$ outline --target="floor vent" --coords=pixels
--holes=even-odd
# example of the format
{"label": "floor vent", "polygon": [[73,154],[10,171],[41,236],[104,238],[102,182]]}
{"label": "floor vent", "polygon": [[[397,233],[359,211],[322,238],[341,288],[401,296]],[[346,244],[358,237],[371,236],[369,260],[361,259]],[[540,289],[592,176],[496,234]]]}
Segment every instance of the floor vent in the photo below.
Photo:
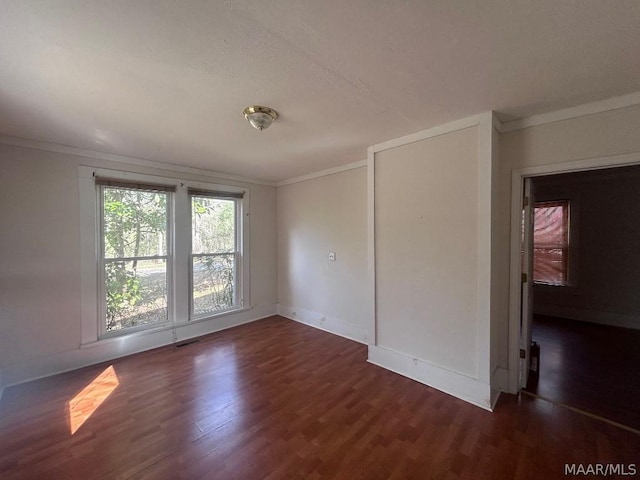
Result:
{"label": "floor vent", "polygon": [[184,347],[199,342],[199,340],[195,339],[193,340],[188,340],[178,343],[175,344],[176,348]]}

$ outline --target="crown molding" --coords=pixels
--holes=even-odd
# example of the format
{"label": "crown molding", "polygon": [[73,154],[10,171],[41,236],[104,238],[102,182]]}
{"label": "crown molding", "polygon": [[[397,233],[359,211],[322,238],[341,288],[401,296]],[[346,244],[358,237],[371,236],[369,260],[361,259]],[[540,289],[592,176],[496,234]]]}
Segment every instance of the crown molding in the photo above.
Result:
{"label": "crown molding", "polygon": [[4,135],[0,135],[0,144],[15,146],[71,155],[145,167],[161,169],[175,172],[199,175],[204,175],[224,180],[270,186],[276,186],[276,182],[269,181],[227,174],[222,173],[210,170],[139,158],[97,151],[70,146],[34,140]]}
{"label": "crown molding", "polygon": [[336,167],[293,178],[277,182],[276,186],[279,187],[292,184],[306,181],[321,177],[338,173],[367,166],[367,159],[359,161],[350,163]]}
{"label": "crown molding", "polygon": [[580,105],[568,108],[511,121],[501,123],[500,132],[504,133],[561,121],[628,107],[640,104],[640,91],[626,95],[613,97],[600,101]]}
{"label": "crown molding", "polygon": [[[305,175],[276,182],[227,174],[210,170],[109,153],[52,143],[4,135],[0,135],[0,144],[10,145],[114,162],[160,169],[176,172],[210,176],[224,180],[279,187],[366,166],[367,160],[359,161]],[[493,125],[501,134],[537,126],[628,107],[640,104],[640,91],[625,95],[613,97],[608,99],[510,121],[502,122],[493,114]],[[479,114],[370,146],[374,153],[478,125],[483,114]]]}
{"label": "crown molding", "polygon": [[374,154],[386,150],[446,134],[479,125],[483,117],[483,114],[478,114],[427,129],[377,144],[372,145]]}

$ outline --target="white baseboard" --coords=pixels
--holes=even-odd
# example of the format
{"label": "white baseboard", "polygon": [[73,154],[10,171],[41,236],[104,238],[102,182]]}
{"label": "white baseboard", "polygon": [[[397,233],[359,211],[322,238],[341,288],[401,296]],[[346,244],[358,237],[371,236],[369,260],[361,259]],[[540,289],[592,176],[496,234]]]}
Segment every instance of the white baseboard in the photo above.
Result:
{"label": "white baseboard", "polygon": [[491,412],[497,399],[498,392],[493,393],[490,385],[485,384],[474,378],[431,364],[427,362],[384,347],[370,345],[368,360],[371,363],[437,389]]}
{"label": "white baseboard", "polygon": [[640,316],[617,313],[578,308],[575,307],[552,305],[539,304],[535,306],[534,314],[563,318],[625,328],[640,329]]}
{"label": "white baseboard", "polygon": [[335,317],[330,316],[302,308],[287,306],[279,303],[277,307],[278,314],[289,319],[341,336],[357,342],[367,344],[368,336],[367,327]]}
{"label": "white baseboard", "polygon": [[98,342],[88,348],[80,348],[33,359],[26,362],[7,366],[1,371],[5,387],[69,371],[167,345],[180,341],[212,333],[271,316],[276,314],[276,304],[256,307],[251,309],[209,320],[180,325],[175,328],[176,338],[173,337],[173,328],[143,335],[116,338],[105,342]]}

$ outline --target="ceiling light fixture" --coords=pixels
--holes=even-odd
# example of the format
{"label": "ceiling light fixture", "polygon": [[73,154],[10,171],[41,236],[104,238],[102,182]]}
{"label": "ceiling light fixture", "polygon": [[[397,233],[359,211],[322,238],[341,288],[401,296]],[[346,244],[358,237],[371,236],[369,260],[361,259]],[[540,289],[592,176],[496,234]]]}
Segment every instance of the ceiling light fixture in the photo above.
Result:
{"label": "ceiling light fixture", "polygon": [[253,127],[261,131],[269,127],[278,116],[277,112],[269,107],[259,106],[247,106],[243,111],[243,115]]}

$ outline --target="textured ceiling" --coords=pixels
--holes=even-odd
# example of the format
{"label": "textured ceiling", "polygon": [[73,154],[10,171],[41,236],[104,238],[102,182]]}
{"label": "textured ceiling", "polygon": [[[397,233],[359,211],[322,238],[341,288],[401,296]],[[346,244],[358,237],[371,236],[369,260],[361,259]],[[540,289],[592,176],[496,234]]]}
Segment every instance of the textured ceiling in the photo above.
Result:
{"label": "textured ceiling", "polygon": [[[292,0],[250,1],[102,0],[0,0],[0,134],[21,137],[269,180],[282,180],[366,158],[366,146],[484,111],[496,110],[505,118],[519,118],[640,90],[640,5],[639,1],[565,0],[322,1]],[[249,104],[263,104],[277,109],[281,116],[271,128],[261,133],[251,128],[240,113]]]}

